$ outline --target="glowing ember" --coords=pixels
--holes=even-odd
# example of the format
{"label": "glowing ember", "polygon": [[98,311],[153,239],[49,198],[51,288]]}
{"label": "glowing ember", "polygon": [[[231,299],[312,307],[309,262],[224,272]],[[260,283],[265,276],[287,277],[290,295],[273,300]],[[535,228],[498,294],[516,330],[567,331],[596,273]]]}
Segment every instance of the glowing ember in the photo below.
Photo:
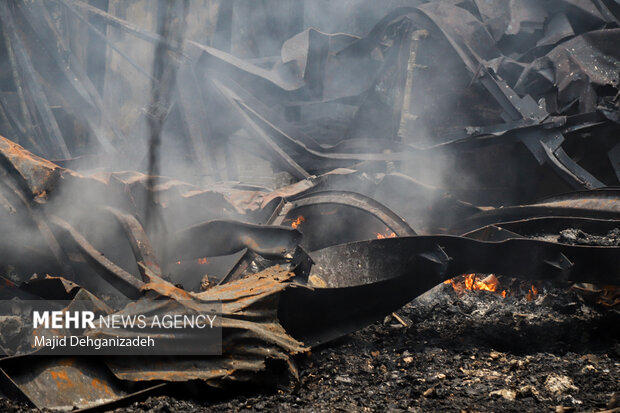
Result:
{"label": "glowing ember", "polygon": [[177,261],[176,264],[179,265],[181,264],[181,261]]}
{"label": "glowing ember", "polygon": [[202,265],[207,264],[208,264],[208,262],[207,258],[206,258],[202,257],[204,258],[199,258],[197,259],[197,263]]}
{"label": "glowing ember", "polygon": [[296,220],[291,223],[291,227],[295,229],[298,228],[301,223],[305,221],[305,219],[304,217],[300,215]]}
{"label": "glowing ember", "polygon": [[531,301],[536,298],[538,294],[538,288],[537,290],[536,286],[532,285],[529,290],[526,297],[527,301]]}
{"label": "glowing ember", "polygon": [[[461,293],[467,290],[498,292],[499,282],[496,276],[492,274],[483,279],[479,280],[475,274],[466,274],[466,275],[445,281],[444,284],[451,284],[456,292]],[[508,294],[505,290],[500,293],[500,295],[505,298]]]}
{"label": "glowing ember", "polygon": [[384,233],[375,233],[377,239],[394,238],[398,237],[397,236],[395,233],[388,228],[386,226]]}

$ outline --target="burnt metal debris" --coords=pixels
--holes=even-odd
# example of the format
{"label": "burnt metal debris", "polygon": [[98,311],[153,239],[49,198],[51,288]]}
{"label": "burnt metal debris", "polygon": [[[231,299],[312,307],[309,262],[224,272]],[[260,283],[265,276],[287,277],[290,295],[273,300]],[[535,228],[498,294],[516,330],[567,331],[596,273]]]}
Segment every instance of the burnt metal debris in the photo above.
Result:
{"label": "burnt metal debris", "polygon": [[[220,6],[213,41],[181,40],[179,24],[191,5],[175,15],[169,3],[161,2],[160,24],[177,32],[159,35],[90,2],[75,0],[17,0],[0,3],[4,64],[0,96],[0,252],[2,299],[74,300],[117,315],[135,311],[135,307],[114,308],[115,299],[131,299],[147,307],[146,295],[178,304],[175,311],[183,314],[183,302],[197,310],[214,301],[223,302],[223,354],[219,356],[164,358],[13,356],[2,347],[0,382],[2,392],[41,408],[103,408],[159,390],[170,382],[200,381],[213,387],[254,380],[274,360],[284,365],[293,381],[298,376],[293,357],[379,320],[439,283],[463,273],[493,273],[531,280],[554,280],[620,286],[620,245],[611,241],[603,247],[580,243],[567,230],[605,237],[620,227],[620,100],[620,6],[612,0],[548,1],[437,0],[386,12],[367,35],[331,33],[293,23],[289,32],[277,32],[280,55],[244,59],[231,52],[232,6]],[[100,75],[78,54],[63,29],[78,22],[97,46],[133,69],[132,75],[114,72],[115,78],[131,83],[135,76],[152,84],[153,102],[134,122],[150,122],[153,139],[166,145],[174,134],[173,163],[195,172],[156,177],[144,172],[159,170],[157,150],[146,163],[144,144],[105,99]],[[268,188],[242,181],[240,167],[260,159],[288,182]],[[157,51],[154,71],[118,44],[123,39]],[[166,225],[148,224],[155,218]]]}

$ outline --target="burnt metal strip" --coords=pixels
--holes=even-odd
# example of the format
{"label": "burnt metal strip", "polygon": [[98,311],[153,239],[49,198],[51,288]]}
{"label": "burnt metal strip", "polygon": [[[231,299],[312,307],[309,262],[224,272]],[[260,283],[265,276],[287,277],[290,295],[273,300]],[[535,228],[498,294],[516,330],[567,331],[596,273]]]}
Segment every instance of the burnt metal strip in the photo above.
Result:
{"label": "burnt metal strip", "polygon": [[292,336],[312,346],[324,343],[351,332],[390,313],[441,282],[463,273],[493,273],[530,280],[556,280],[620,285],[620,273],[616,270],[620,257],[620,247],[597,247],[568,245],[529,239],[511,239],[499,242],[487,242],[452,236],[418,236],[357,242],[330,247],[313,252],[310,256],[314,262],[310,277],[320,278],[328,288],[300,289],[288,289],[281,295],[278,312],[281,323]]}
{"label": "burnt metal strip", "polygon": [[[497,241],[510,238],[539,237],[543,237],[547,235],[558,235],[562,230],[569,229],[574,229],[581,230],[590,234],[605,235],[610,231],[620,227],[620,219],[601,219],[577,217],[558,217],[549,216],[545,217],[538,217],[489,225],[464,234],[461,236],[486,241]],[[496,238],[501,231],[501,238]]]}
{"label": "burnt metal strip", "polygon": [[449,229],[451,233],[465,233],[489,225],[540,217],[569,217],[603,219],[620,219],[620,191],[613,189],[597,189],[599,190],[581,191],[558,196],[545,199],[537,203],[523,206],[512,206],[494,209],[475,214]]}
{"label": "burnt metal strip", "polygon": [[147,394],[161,388],[164,384],[159,384],[148,386],[129,386],[115,378],[99,358],[50,357],[27,355],[4,358],[0,362],[0,381],[3,391],[7,391],[32,405],[40,409],[50,409],[69,410],[76,406],[85,411],[94,411]]}
{"label": "burnt metal strip", "polygon": [[75,247],[83,254],[85,259],[89,262],[94,270],[104,279],[122,293],[129,298],[135,299],[141,296],[141,287],[145,284],[131,274],[119,267],[107,258],[87,241],[76,229],[67,222],[60,218],[52,215],[49,219],[52,224],[68,235],[73,242]]}
{"label": "burnt metal strip", "polygon": [[294,229],[274,225],[270,226],[249,224],[235,221],[211,221],[180,231],[173,235],[173,239],[170,251],[172,257],[176,260],[191,259],[232,254],[246,248],[268,258],[292,258],[292,254],[301,239],[301,233]]}
{"label": "burnt metal strip", "polygon": [[324,204],[336,204],[349,206],[366,212],[374,216],[382,222],[399,236],[407,236],[416,235],[416,232],[400,217],[388,208],[374,199],[358,193],[343,191],[321,191],[319,192],[305,193],[289,198],[289,203],[282,211],[279,218],[275,219],[273,224],[281,224],[286,214],[295,209],[306,206]]}
{"label": "burnt metal strip", "polygon": [[[123,228],[131,245],[133,253],[138,263],[142,263],[146,268],[159,277],[162,277],[162,272],[153,248],[147,235],[142,226],[135,216],[131,215],[112,207],[105,207],[104,209],[112,214],[116,218]],[[147,282],[149,280],[146,275],[144,267],[137,265],[142,276],[143,281]]]}
{"label": "burnt metal strip", "polygon": [[[398,236],[410,236],[416,234],[414,230],[400,217],[384,205],[364,195],[352,192],[340,191],[320,191],[322,192],[303,193],[299,195],[288,198],[290,202],[281,202],[274,212],[268,223],[271,225],[282,225],[286,217],[290,214],[297,208],[306,206],[326,204],[335,204],[355,208],[366,212],[375,217],[382,222],[392,231]],[[228,274],[220,281],[220,285],[240,278],[245,274],[253,273],[255,261],[259,258],[256,252],[248,249],[238,261]]]}

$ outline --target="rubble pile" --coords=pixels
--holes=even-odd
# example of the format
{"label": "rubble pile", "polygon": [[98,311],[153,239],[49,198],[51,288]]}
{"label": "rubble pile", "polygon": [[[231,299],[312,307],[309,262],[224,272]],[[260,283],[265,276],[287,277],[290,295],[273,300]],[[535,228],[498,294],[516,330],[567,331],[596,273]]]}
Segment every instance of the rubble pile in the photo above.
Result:
{"label": "rubble pile", "polygon": [[[455,0],[417,1],[388,11],[366,34],[328,33],[304,24],[304,1],[290,7],[288,30],[278,30],[281,20],[261,29],[279,45],[275,55],[242,58],[233,44],[233,18],[241,13],[232,2],[218,2],[215,30],[199,40],[190,22],[197,3],[161,1],[157,7],[135,2],[159,23],[151,30],[113,13],[115,1],[104,7],[81,0],[18,0],[0,3],[3,67],[0,83],[0,258],[2,300],[63,300],[111,315],[129,315],[138,308],[150,314],[201,312],[214,303],[221,303],[222,355],[170,357],[43,357],[29,347],[26,326],[7,315],[0,323],[0,386],[5,394],[40,408],[109,408],[186,381],[217,389],[262,380],[268,373],[293,387],[299,382],[298,356],[380,321],[439,284],[463,274],[495,274],[527,281],[570,284],[604,299],[606,311],[617,312],[620,212],[620,49],[620,4],[610,0]],[[94,69],[98,63],[76,52],[77,39],[62,30],[76,23],[108,57],[104,77]],[[548,375],[544,384],[550,393],[572,394],[579,390],[565,375]],[[428,398],[442,390],[439,383],[422,392],[420,376],[411,396]],[[514,388],[489,390],[498,401],[518,398]],[[149,86],[151,99],[132,107],[141,83]],[[111,334],[99,326],[82,332],[93,337]],[[145,49],[152,51],[153,67],[142,65]],[[18,344],[4,338],[25,329]],[[123,84],[120,90],[109,91],[110,84]],[[348,375],[334,379],[348,384]]]}

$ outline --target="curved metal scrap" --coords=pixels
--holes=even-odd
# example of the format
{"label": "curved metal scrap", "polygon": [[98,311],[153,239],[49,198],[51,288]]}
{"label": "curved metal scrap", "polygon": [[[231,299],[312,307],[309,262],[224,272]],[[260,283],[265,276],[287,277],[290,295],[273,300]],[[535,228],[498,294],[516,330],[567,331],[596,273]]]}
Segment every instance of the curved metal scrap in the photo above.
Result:
{"label": "curved metal scrap", "polygon": [[170,253],[173,260],[178,260],[227,255],[232,254],[246,248],[268,258],[291,258],[294,250],[301,240],[301,233],[294,229],[277,226],[256,225],[231,221],[210,221],[178,232],[173,235],[170,247]]}
{"label": "curved metal scrap", "polygon": [[314,263],[310,276],[319,279],[326,288],[317,287],[313,290],[289,289],[282,296],[278,310],[281,323],[290,334],[310,345],[317,345],[349,333],[390,313],[441,282],[464,273],[492,273],[532,280],[558,280],[620,285],[620,274],[616,271],[620,257],[620,247],[597,247],[568,245],[530,239],[510,239],[499,242],[488,242],[450,236],[418,236],[357,242],[330,247],[310,253]]}
{"label": "curved metal scrap", "polygon": [[620,219],[620,190],[610,188],[597,190],[577,192],[551,197],[534,204],[493,209],[473,215],[452,228],[453,233],[462,233],[471,231],[481,227],[497,223],[507,222],[539,217],[551,217],[556,216],[607,219]]}
{"label": "curved metal scrap", "polygon": [[286,217],[290,218],[295,214],[294,211],[299,208],[320,205],[339,205],[346,206],[363,211],[377,218],[398,236],[408,236],[416,234],[414,230],[400,217],[378,201],[361,194],[353,192],[339,191],[321,191],[301,194],[290,198],[289,203],[284,206],[277,216],[271,221],[275,224],[281,224]]}
{"label": "curved metal scrap", "polygon": [[557,241],[561,231],[566,229],[579,230],[589,234],[604,235],[617,228],[620,228],[620,219],[604,219],[569,217],[561,217],[545,216],[547,217],[528,218],[520,220],[497,223],[488,225],[474,230],[462,235],[465,237],[485,241],[500,241],[512,238],[525,238],[527,237]]}
{"label": "curved metal scrap", "polygon": [[72,226],[61,218],[51,215],[50,220],[53,225],[68,236],[68,239],[72,241],[74,246],[103,278],[127,297],[137,299],[141,294],[141,287],[145,284],[115,264],[98,251]]}
{"label": "curved metal scrap", "polygon": [[129,240],[143,280],[147,280],[144,266],[150,271],[158,276],[162,276],[161,269],[150,241],[140,222],[132,215],[111,207],[105,207],[105,210],[111,213],[120,223],[123,227]]}
{"label": "curved metal scrap", "polygon": [[121,400],[127,401],[137,397],[144,397],[162,387],[163,383],[154,386],[140,385],[131,390],[111,374],[107,367],[99,362],[82,358],[71,358],[19,356],[0,360],[0,378],[4,383],[3,390],[19,395],[25,400],[40,409],[70,410],[75,407],[86,408],[92,407],[105,408],[113,408],[116,403]]}
{"label": "curved metal scrap", "polygon": [[[296,285],[292,282],[295,274],[277,267],[273,267],[260,273],[210,289],[202,293],[192,294],[179,289],[164,281],[155,279],[144,287],[145,291],[161,295],[162,298],[177,300],[192,309],[199,309],[211,303],[222,302],[221,318],[223,333],[222,356],[192,357],[182,359],[124,358],[113,358],[105,361],[119,379],[134,381],[151,381],[155,380],[182,381],[201,379],[215,386],[227,381],[243,381],[251,379],[255,373],[265,368],[266,358],[286,360],[293,354],[306,351],[307,347],[289,335],[287,331],[281,327],[277,318],[276,304],[282,292]],[[151,309],[157,313],[165,310],[160,307]],[[122,314],[132,309],[128,309],[120,312]],[[298,288],[308,288],[299,284]],[[146,304],[152,306],[152,300]],[[104,329],[99,333],[106,334]]]}

